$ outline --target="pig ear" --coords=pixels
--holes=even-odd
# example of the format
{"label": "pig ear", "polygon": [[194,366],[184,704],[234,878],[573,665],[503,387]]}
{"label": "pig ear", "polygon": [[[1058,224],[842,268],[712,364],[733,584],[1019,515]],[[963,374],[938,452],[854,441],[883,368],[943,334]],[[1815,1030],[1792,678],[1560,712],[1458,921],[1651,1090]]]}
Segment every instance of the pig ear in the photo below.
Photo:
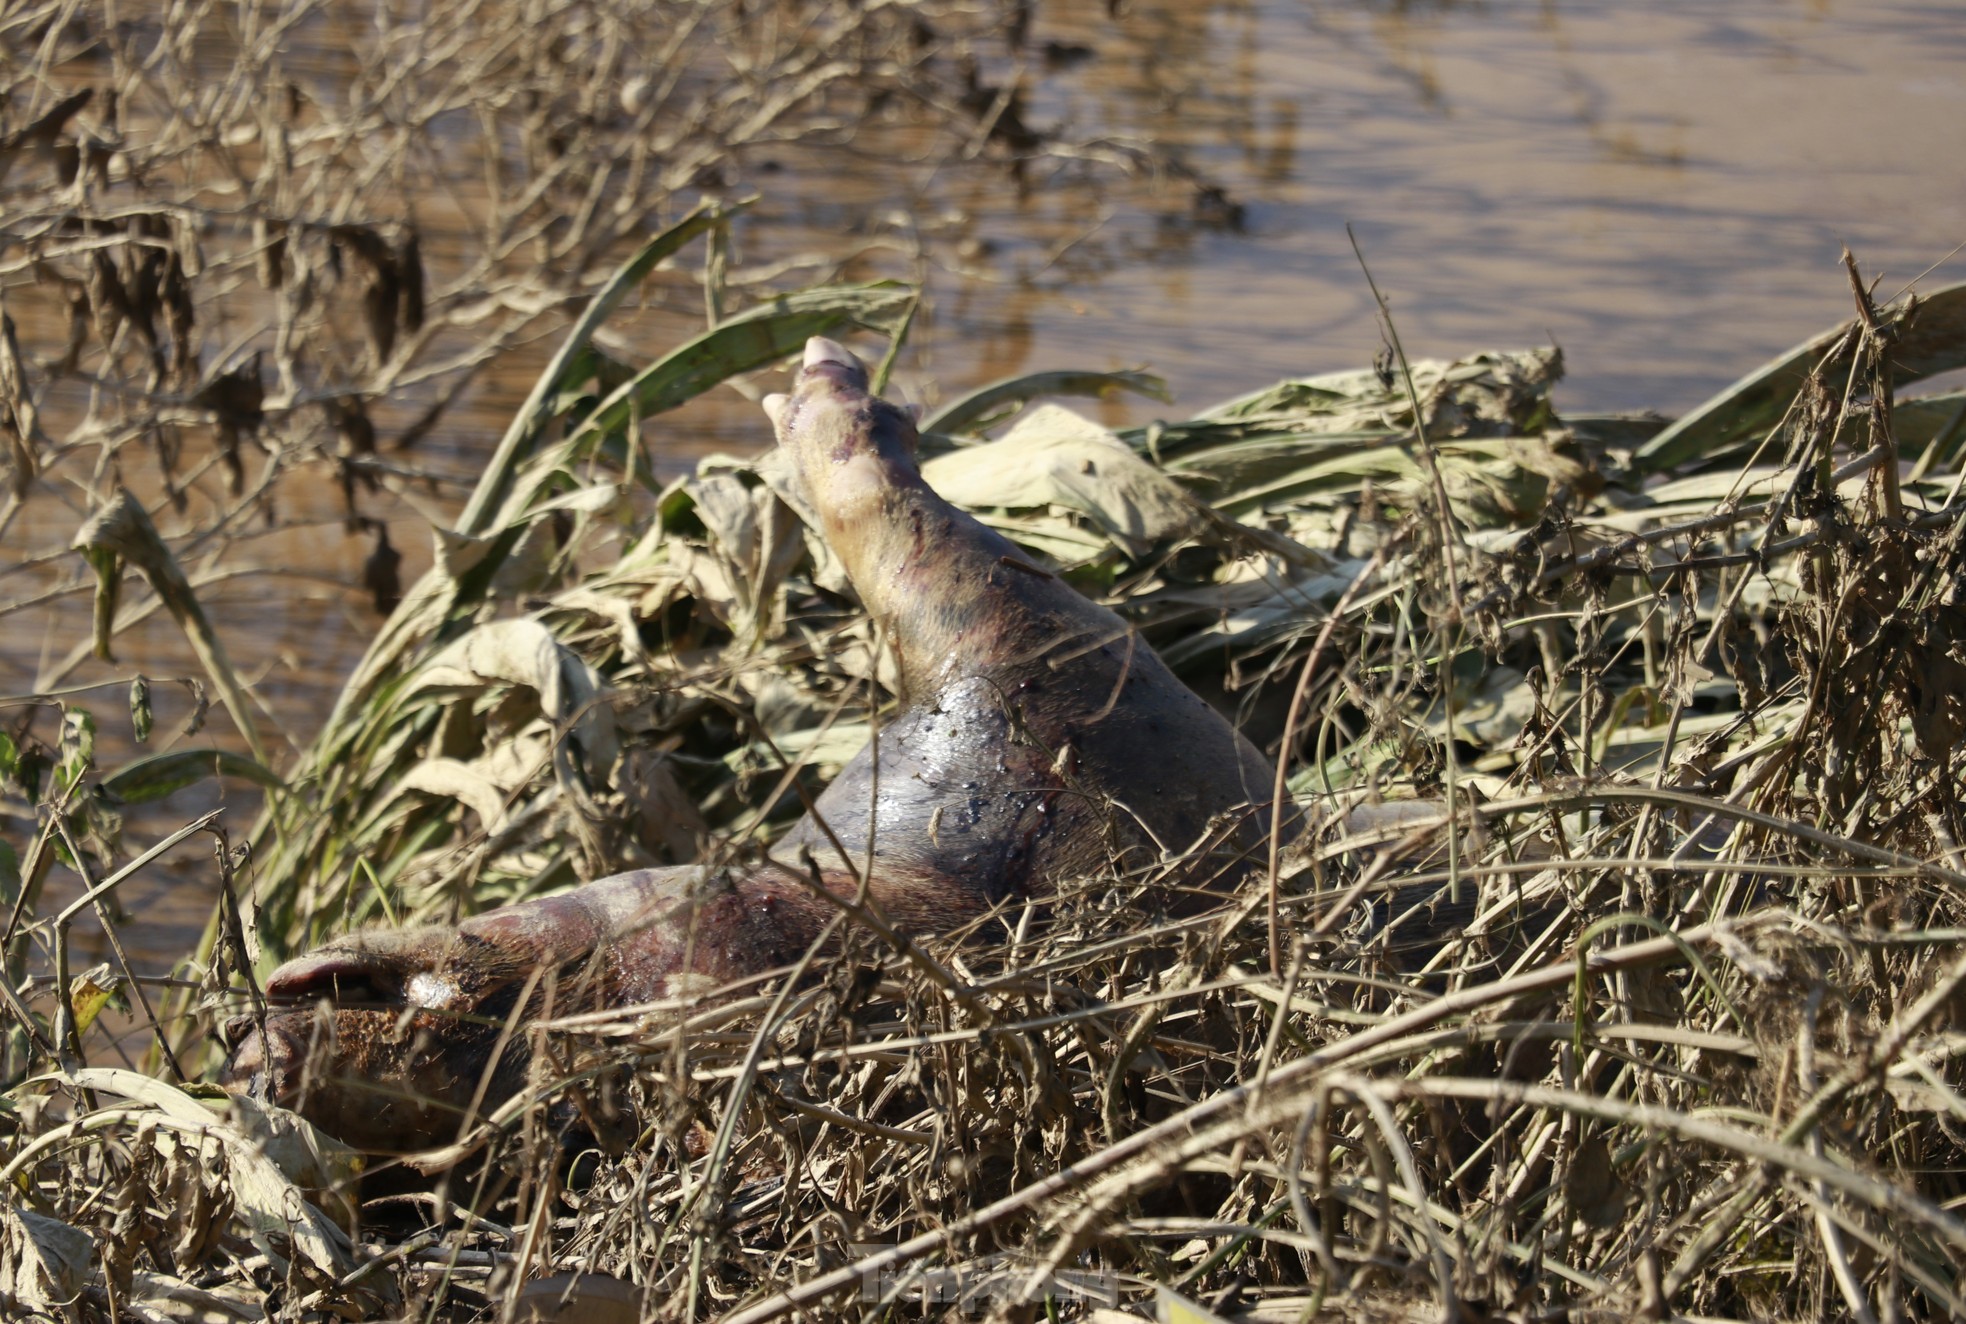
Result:
{"label": "pig ear", "polygon": [[356,947],[338,949],[328,948],[287,962],[266,978],[266,995],[277,1004],[291,1004],[325,999],[339,1004],[394,1003],[402,1001],[406,971],[396,953]]}
{"label": "pig ear", "polygon": [[787,395],[780,393],[773,393],[765,396],[760,402],[765,413],[775,428],[782,427],[789,400]]}
{"label": "pig ear", "polygon": [[919,443],[919,425],[924,415],[924,408],[921,404],[911,403],[897,407],[897,411],[904,425],[897,429],[904,450],[911,461],[918,457]]}

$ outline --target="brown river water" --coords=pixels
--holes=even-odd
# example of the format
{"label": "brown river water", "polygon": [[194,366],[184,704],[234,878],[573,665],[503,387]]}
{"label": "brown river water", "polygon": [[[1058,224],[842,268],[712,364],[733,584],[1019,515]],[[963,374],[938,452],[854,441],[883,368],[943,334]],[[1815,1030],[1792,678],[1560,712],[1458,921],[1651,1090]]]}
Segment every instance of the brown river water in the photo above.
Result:
{"label": "brown river water", "polygon": [[[960,225],[963,259],[930,268],[928,302],[894,380],[901,395],[929,401],[999,377],[1042,368],[1152,366],[1188,411],[1290,375],[1364,366],[1381,343],[1371,299],[1345,231],[1350,223],[1415,357],[1557,341],[1570,365],[1559,409],[1681,411],[1850,310],[1838,253],[1847,244],[1888,294],[1924,273],[1932,285],[1966,277],[1966,117],[1966,13],[1957,4],[1864,0],[1687,0],[1650,4],[1332,0],[1132,0],[1112,19],[1103,0],[1040,0],[1033,25],[1026,120],[1089,139],[1164,143],[1223,190],[1222,206],[1197,212],[1192,189],[1106,172],[1094,190],[1050,188],[1042,171],[1022,198],[998,176],[950,178],[929,164],[867,162],[856,172],[789,167],[755,181],[765,195],[736,236],[751,261],[879,227]],[[355,584],[369,543],[346,536],[325,494],[321,519],[255,552],[313,578],[233,581],[206,602],[288,749],[306,742],[379,620]],[[159,973],[186,954],[203,924],[215,878],[204,846],[125,889],[137,966]],[[447,422],[432,464],[466,473],[503,430],[545,348],[485,373]],[[0,646],[0,696],[34,690],[87,626],[84,596],[13,622]],[[673,473],[709,449],[756,449],[770,438],[753,405],[727,391],[678,415],[656,460]],[[60,684],[197,673],[179,633],[159,617],[122,638],[117,666],[88,661],[63,671]],[[251,826],[255,797],[210,786],[184,791],[131,823],[132,845],[220,805],[236,841]],[[29,521],[9,534],[4,563],[64,544],[74,525]],[[407,580],[428,563],[427,534],[400,508],[391,517]],[[109,748],[127,728],[118,688],[94,696]],[[183,699],[159,682],[159,730],[182,713]],[[1110,422],[1141,420],[1161,406],[1099,405]],[[99,935],[76,934],[78,967],[99,958]],[[658,323],[632,346],[650,356],[664,348]],[[218,710],[199,740],[234,739]]]}

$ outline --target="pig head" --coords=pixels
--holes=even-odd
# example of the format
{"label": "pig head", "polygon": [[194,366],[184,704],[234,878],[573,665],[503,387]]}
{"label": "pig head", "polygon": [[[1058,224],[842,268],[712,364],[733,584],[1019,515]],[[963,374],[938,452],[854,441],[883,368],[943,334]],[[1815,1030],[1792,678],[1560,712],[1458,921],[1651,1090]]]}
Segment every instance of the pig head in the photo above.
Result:
{"label": "pig head", "polygon": [[641,870],[439,928],[348,935],[277,969],[267,983],[274,1010],[262,1023],[236,1021],[226,1081],[294,1107],[349,1143],[379,1152],[416,1150],[455,1139],[464,1120],[510,1097],[526,1076],[526,1022],[540,1015],[635,1004],[751,977],[797,961],[852,897],[875,922],[906,934],[950,930],[1013,898],[1048,896],[1065,880],[1185,857],[1195,887],[1237,875],[1259,837],[1274,774],[1261,753],[1176,678],[1116,614],[1088,600],[927,486],[917,465],[913,416],[870,393],[865,368],[840,345],[814,337],[790,392],[764,401],[796,487],[898,662],[902,707],[762,861],[742,867]]}

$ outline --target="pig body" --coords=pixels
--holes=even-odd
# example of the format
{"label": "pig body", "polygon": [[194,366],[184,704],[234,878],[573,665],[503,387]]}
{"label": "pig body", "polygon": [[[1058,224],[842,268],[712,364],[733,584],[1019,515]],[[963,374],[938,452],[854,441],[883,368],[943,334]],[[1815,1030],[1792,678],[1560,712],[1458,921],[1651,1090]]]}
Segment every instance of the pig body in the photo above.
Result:
{"label": "pig body", "polygon": [[263,1026],[241,1027],[226,1076],[232,1088],[262,1090],[352,1144],[378,1151],[414,1150],[454,1139],[464,1118],[512,1095],[526,1072],[522,1021],[535,1014],[632,1005],[757,975],[799,960],[847,904],[864,901],[880,922],[906,934],[949,930],[1016,898],[1048,896],[1063,881],[1189,857],[1195,886],[1237,875],[1259,837],[1274,774],[1264,757],[1169,671],[1120,619],[1028,560],[1014,545],[935,495],[919,475],[912,417],[869,393],[865,369],[841,347],[815,337],[791,393],[765,401],[797,486],[897,660],[903,706],[761,862],[724,869],[696,866],[634,871],[444,927],[349,935],[284,965],[267,982],[276,1011]]}

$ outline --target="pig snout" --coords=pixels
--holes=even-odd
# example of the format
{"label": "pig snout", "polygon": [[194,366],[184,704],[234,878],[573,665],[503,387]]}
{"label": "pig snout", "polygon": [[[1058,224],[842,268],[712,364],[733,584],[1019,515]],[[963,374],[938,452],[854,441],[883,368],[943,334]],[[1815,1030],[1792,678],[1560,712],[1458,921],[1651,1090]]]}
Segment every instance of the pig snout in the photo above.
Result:
{"label": "pig snout", "polygon": [[454,933],[438,936],[427,931],[395,935],[380,934],[297,958],[274,971],[267,979],[268,1008],[263,1021],[251,1015],[232,1017],[221,1032],[230,1052],[219,1084],[303,1113],[332,1133],[361,1148],[387,1152],[429,1147],[455,1138],[465,1102],[488,1070],[503,1074],[497,1043],[500,993],[510,985],[511,961],[471,961],[474,946]]}

